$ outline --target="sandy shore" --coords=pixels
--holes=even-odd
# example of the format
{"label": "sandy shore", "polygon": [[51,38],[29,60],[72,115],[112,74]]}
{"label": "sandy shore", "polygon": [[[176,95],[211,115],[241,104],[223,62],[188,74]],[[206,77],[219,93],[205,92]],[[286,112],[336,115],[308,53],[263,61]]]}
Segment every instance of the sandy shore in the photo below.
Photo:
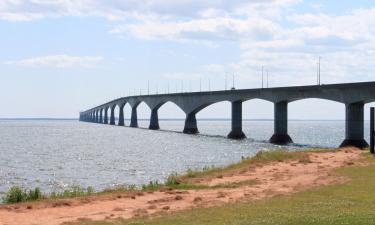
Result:
{"label": "sandy shore", "polygon": [[[281,195],[288,195],[300,191],[319,186],[346,182],[347,178],[331,175],[332,171],[337,168],[359,164],[358,160],[361,156],[361,151],[353,148],[346,148],[336,152],[307,153],[306,160],[291,160],[252,165],[247,168],[230,172],[217,177],[191,179],[191,183],[217,187],[199,190],[163,190],[152,192],[139,192],[93,196],[83,198],[38,202],[4,206],[0,206],[0,225],[29,225],[33,224],[54,225],[82,219],[103,220],[103,219],[128,218],[150,215],[156,215],[161,212],[173,212],[198,207],[208,207],[221,205],[229,202],[250,201]],[[236,183],[236,187],[226,188],[217,188],[218,185],[227,185]]]}

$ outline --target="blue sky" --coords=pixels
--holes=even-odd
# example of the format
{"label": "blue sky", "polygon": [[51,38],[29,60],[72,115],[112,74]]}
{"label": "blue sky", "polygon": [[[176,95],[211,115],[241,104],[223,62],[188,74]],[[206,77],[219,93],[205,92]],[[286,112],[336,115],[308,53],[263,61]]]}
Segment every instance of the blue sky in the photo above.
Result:
{"label": "blue sky", "polygon": [[[225,89],[225,76],[235,74],[236,88],[255,88],[261,85],[261,65],[270,73],[270,86],[283,86],[315,84],[316,64],[318,56],[322,57],[322,83],[356,82],[375,80],[375,2],[368,0],[347,1],[331,0],[312,1],[294,0],[231,0],[202,0],[105,0],[1,0],[0,5],[0,103],[2,107],[0,117],[76,117],[80,111],[118,97],[133,94],[146,93],[149,80],[152,92],[165,92],[169,84],[170,91],[181,90],[181,82],[185,90],[199,90],[200,78],[204,90],[208,90],[208,80],[212,90]],[[321,100],[306,100],[290,104],[290,118],[311,119],[342,119],[344,115],[343,105]],[[273,118],[272,104],[256,100],[244,103],[244,118]],[[200,117],[228,117],[230,113],[229,103],[220,103],[201,111]],[[161,117],[183,117],[182,112],[175,106],[168,104],[161,109]],[[149,110],[143,104],[140,108],[140,117],[148,117]],[[315,110],[319,104],[320,110]]]}

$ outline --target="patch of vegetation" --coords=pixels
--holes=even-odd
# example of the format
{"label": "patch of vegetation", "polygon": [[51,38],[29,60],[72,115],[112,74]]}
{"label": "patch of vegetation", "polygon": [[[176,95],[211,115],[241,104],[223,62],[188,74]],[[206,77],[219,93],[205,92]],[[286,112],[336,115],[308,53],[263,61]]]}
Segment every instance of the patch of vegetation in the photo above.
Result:
{"label": "patch of vegetation", "polygon": [[173,173],[169,175],[165,183],[165,185],[170,187],[178,185],[181,183],[180,178],[180,177],[177,173]]}
{"label": "patch of vegetation", "polygon": [[4,198],[3,197],[3,202],[7,204],[19,203],[21,202],[34,201],[39,200],[44,198],[39,188],[35,188],[34,190],[26,190],[19,187],[12,187],[6,194]]}
{"label": "patch of vegetation", "polygon": [[92,187],[89,187],[85,189],[78,186],[74,186],[69,189],[64,191],[64,192],[59,193],[53,192],[50,194],[43,194],[41,190],[38,188],[31,190],[22,189],[22,188],[16,186],[11,188],[10,189],[7,193],[6,193],[4,198],[3,199],[3,203],[7,204],[11,204],[25,202],[38,201],[36,200],[49,199],[69,198],[87,196],[94,194],[94,191]]}
{"label": "patch of vegetation", "polygon": [[158,183],[158,181],[150,181],[149,184],[145,185],[142,185],[142,190],[145,191],[154,191],[160,189],[163,185]]}
{"label": "patch of vegetation", "polygon": [[79,186],[73,186],[70,188],[60,193],[52,192],[49,197],[50,198],[54,199],[59,198],[71,198],[87,196],[94,194],[94,191],[92,187],[88,187],[85,189]]}
{"label": "patch of vegetation", "polygon": [[97,194],[110,194],[123,193],[127,192],[136,191],[138,189],[136,185],[132,184],[133,185],[120,185],[112,188],[108,188],[100,192],[96,193]]}
{"label": "patch of vegetation", "polygon": [[[258,152],[255,156],[251,157],[242,157],[242,160],[238,163],[233,164],[225,167],[215,167],[213,166],[209,167],[205,167],[201,170],[193,170],[189,168],[185,174],[186,175],[178,176],[175,173],[175,177],[170,177],[180,182],[190,178],[215,177],[220,176],[224,173],[229,173],[232,171],[238,170],[242,168],[248,168],[249,166],[253,166],[260,163],[267,163],[275,161],[282,161],[294,159],[299,159],[308,162],[308,156],[303,152],[290,152],[279,150],[273,151],[262,151]],[[313,150],[316,151],[318,150]]]}

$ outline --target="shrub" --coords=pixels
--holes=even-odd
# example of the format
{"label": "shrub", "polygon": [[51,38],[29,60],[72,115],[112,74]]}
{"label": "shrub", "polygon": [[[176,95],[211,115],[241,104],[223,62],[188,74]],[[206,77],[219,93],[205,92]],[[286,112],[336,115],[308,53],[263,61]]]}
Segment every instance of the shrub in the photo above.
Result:
{"label": "shrub", "polygon": [[159,181],[152,182],[154,181],[150,181],[149,184],[145,185],[142,185],[142,190],[144,191],[148,191],[157,190],[161,185],[157,182]]}
{"label": "shrub", "polygon": [[38,200],[43,198],[41,190],[38,188],[33,189],[35,190],[29,190],[29,192],[26,200],[29,201],[33,201]]}
{"label": "shrub", "polygon": [[189,168],[188,169],[186,173],[187,177],[192,178],[196,177],[196,172]]}
{"label": "shrub", "polygon": [[165,184],[165,185],[169,186],[173,186],[181,184],[180,183],[178,176],[178,174],[176,173],[171,173],[173,174],[169,175]]}
{"label": "shrub", "polygon": [[17,203],[26,201],[26,196],[27,196],[26,192],[19,187],[12,187],[6,194],[3,200],[3,202],[9,204],[13,203]]}
{"label": "shrub", "polygon": [[29,201],[34,201],[39,200],[43,198],[43,196],[39,188],[35,188],[34,190],[29,190],[29,191],[19,188],[21,187],[14,186],[16,187],[13,187],[8,191],[3,199],[3,202],[7,204],[17,203]]}

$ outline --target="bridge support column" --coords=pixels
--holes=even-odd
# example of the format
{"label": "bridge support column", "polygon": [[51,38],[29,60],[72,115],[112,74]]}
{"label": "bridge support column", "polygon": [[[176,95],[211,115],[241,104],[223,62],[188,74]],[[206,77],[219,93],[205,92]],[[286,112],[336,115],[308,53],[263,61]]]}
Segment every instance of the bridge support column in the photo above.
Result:
{"label": "bridge support column", "polygon": [[105,109],[104,122],[104,124],[108,124],[108,109]]}
{"label": "bridge support column", "polygon": [[274,104],[274,135],[271,137],[270,142],[274,144],[283,145],[288,144],[293,142],[291,138],[288,134],[288,102],[286,101],[281,101],[283,102],[278,102]]}
{"label": "bridge support column", "polygon": [[159,125],[158,114],[158,109],[152,109],[151,114],[149,129],[154,130],[158,130],[160,129]]}
{"label": "bridge support column", "polygon": [[355,147],[362,148],[360,149],[365,148],[369,146],[365,139],[364,138],[364,103],[362,102],[357,102],[359,103],[346,104],[346,125],[345,127],[346,131],[346,135],[345,139],[340,146],[341,147],[353,146]]}
{"label": "bridge support column", "polygon": [[97,110],[95,113],[95,123],[99,123],[99,113]]}
{"label": "bridge support column", "polygon": [[123,126],[125,125],[124,118],[124,105],[120,107],[119,112],[119,119],[118,124],[119,126]]}
{"label": "bridge support column", "polygon": [[195,134],[199,133],[197,126],[196,116],[195,113],[190,113],[186,115],[185,125],[184,128],[183,133],[190,134]]}
{"label": "bridge support column", "polygon": [[235,101],[237,102],[232,102],[232,119],[231,132],[228,134],[228,138],[233,139],[242,139],[246,138],[246,137],[242,130],[242,101]]}
{"label": "bridge support column", "polygon": [[103,110],[100,110],[99,117],[99,123],[103,123]]}
{"label": "bridge support column", "polygon": [[137,112],[137,106],[136,106],[132,107],[131,121],[130,126],[131,127],[136,127],[134,128],[138,127]]}
{"label": "bridge support column", "polygon": [[115,125],[115,116],[114,112],[115,110],[115,106],[111,108],[110,123],[110,125]]}

